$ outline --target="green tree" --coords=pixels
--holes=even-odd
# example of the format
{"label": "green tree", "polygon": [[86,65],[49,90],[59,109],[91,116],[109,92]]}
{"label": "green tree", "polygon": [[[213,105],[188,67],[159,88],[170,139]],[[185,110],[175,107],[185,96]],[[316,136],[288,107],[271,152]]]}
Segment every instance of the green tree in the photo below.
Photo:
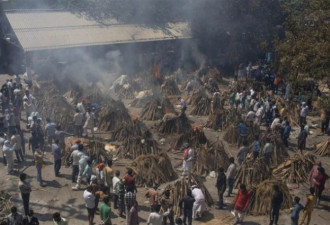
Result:
{"label": "green tree", "polygon": [[285,38],[276,41],[277,66],[279,71],[289,79],[298,81],[298,76],[312,78],[319,80],[329,76],[330,54],[330,32],[329,28],[330,16],[330,0],[285,0],[281,4],[287,16],[285,23]]}

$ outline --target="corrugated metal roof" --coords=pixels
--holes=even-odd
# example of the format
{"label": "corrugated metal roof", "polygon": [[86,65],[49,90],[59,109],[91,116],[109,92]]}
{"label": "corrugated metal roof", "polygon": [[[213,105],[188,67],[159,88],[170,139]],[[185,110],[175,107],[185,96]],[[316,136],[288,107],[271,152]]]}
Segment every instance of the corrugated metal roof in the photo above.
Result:
{"label": "corrugated metal roof", "polygon": [[115,20],[110,20],[100,23],[92,20],[88,20],[84,17],[68,12],[49,11],[41,12],[6,12],[6,16],[22,47],[26,51],[30,51],[62,48],[112,44],[155,41],[164,40],[179,39],[190,38],[190,32],[189,25],[183,22],[177,23],[167,23],[164,27],[156,26],[150,26],[130,24],[120,24]]}

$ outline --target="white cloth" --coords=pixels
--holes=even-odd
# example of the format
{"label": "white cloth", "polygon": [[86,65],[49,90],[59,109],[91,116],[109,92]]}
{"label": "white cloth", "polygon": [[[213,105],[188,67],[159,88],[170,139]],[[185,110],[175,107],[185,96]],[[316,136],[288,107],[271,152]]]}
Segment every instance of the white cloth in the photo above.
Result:
{"label": "white cloth", "polygon": [[90,192],[86,190],[85,190],[83,194],[84,202],[85,200],[85,205],[86,207],[91,209],[95,208],[95,196]]}
{"label": "white cloth", "polygon": [[234,210],[234,214],[236,218],[239,222],[243,222],[245,216],[245,212],[237,211],[239,210]]}
{"label": "white cloth", "polygon": [[112,180],[113,188],[114,193],[116,189],[116,186],[120,180],[118,177],[114,176]]}
{"label": "white cloth", "polygon": [[84,126],[84,128],[93,129],[94,127],[95,117],[94,113],[90,112],[87,112],[86,115],[86,120]]}
{"label": "white cloth", "polygon": [[193,214],[192,216],[194,220],[197,216],[197,212],[201,217],[205,209],[205,197],[202,191],[198,188],[194,188],[192,191],[192,196],[194,197],[195,201],[193,205]]}
{"label": "white cloth", "polygon": [[4,156],[6,157],[7,163],[7,169],[8,175],[13,169],[14,161],[13,156],[13,152],[15,148],[16,144],[15,144],[12,146],[11,146],[9,141],[7,140],[3,143],[5,143],[3,147]]}
{"label": "white cloth", "polygon": [[80,113],[85,114],[86,112],[83,104],[81,103],[83,102],[79,102],[78,104],[77,102],[77,109],[78,109]]}
{"label": "white cloth", "polygon": [[274,130],[280,123],[280,119],[279,118],[275,118],[272,123],[271,125],[271,129]]}
{"label": "white cloth", "polygon": [[236,165],[235,163],[231,163],[228,168],[226,172],[227,179],[234,178],[236,174]]}
{"label": "white cloth", "polygon": [[302,108],[300,114],[301,117],[306,117],[308,112],[308,106],[306,105],[307,106],[302,106]]}
{"label": "white cloth", "polygon": [[254,104],[253,111],[257,112],[257,111],[259,107],[259,102],[257,102]]}
{"label": "white cloth", "polygon": [[151,213],[150,214],[148,218],[147,223],[147,224],[154,225],[162,225],[163,223],[163,217],[167,216],[169,213],[170,212],[161,213],[153,212]]}
{"label": "white cloth", "polygon": [[198,188],[194,188],[192,191],[192,196],[194,197],[195,201],[203,199],[201,200],[205,200],[205,197],[202,191],[200,191],[202,190]]}
{"label": "white cloth", "polygon": [[246,121],[253,122],[256,114],[254,111],[249,111],[246,117]]}
{"label": "white cloth", "polygon": [[269,154],[273,152],[274,148],[273,144],[271,143],[266,143],[263,149],[263,153],[266,154],[268,154],[269,152]]}

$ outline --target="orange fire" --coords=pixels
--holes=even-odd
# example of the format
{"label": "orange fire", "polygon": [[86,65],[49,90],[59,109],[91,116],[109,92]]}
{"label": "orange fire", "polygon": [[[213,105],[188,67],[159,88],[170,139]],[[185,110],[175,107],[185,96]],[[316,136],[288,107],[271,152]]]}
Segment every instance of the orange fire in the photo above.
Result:
{"label": "orange fire", "polygon": [[201,129],[198,124],[193,124],[192,127],[194,131],[200,130]]}
{"label": "orange fire", "polygon": [[131,116],[132,120],[139,120],[140,119],[140,115],[132,113]]}
{"label": "orange fire", "polygon": [[155,61],[154,66],[153,70],[154,68],[154,74],[155,78],[160,79],[161,77],[160,70],[158,65]]}

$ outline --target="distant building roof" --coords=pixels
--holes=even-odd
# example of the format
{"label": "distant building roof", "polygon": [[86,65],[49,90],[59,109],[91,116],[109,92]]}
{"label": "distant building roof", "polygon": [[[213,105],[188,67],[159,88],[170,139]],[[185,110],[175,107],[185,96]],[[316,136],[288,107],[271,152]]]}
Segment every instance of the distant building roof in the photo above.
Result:
{"label": "distant building roof", "polygon": [[190,38],[190,29],[188,23],[181,22],[177,23],[169,23],[162,26],[156,26],[129,24],[120,24],[114,19],[108,20],[100,23],[93,20],[89,20],[83,16],[77,15],[70,12],[62,11],[7,11],[6,16],[20,44],[25,51],[30,51],[73,47],[77,47],[99,45],[106,45],[124,43],[144,42],[165,40]]}

